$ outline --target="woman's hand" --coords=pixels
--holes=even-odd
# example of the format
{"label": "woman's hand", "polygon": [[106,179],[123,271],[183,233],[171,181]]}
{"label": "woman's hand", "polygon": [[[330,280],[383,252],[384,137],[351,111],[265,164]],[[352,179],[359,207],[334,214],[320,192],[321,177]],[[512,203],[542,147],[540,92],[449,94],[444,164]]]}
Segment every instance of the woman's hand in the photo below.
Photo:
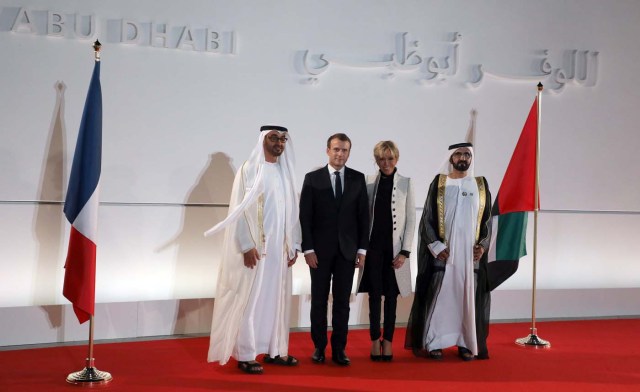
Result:
{"label": "woman's hand", "polygon": [[398,254],[395,258],[392,263],[394,269],[398,269],[402,267],[406,260],[406,256],[402,255],[403,254]]}

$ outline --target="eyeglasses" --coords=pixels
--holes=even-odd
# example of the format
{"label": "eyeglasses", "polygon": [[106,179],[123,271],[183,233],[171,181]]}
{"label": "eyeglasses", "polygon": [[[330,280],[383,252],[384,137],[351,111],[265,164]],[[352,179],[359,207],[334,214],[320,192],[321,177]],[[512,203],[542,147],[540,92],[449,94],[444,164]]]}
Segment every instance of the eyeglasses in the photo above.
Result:
{"label": "eyeglasses", "polygon": [[278,137],[277,135],[272,135],[268,137],[269,140],[274,143],[277,143],[278,141],[284,144],[285,143],[288,141],[288,138],[285,136]]}
{"label": "eyeglasses", "polygon": [[458,159],[464,158],[468,160],[472,156],[470,152],[456,152],[452,154],[452,156]]}

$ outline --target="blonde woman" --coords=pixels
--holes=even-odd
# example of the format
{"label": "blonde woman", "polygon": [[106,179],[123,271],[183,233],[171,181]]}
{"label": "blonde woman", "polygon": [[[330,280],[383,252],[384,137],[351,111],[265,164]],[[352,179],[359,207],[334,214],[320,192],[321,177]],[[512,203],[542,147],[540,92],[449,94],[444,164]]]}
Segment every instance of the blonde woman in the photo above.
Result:
{"label": "blonde woman", "polygon": [[[415,209],[413,189],[410,178],[402,176],[398,173],[396,166],[399,158],[399,150],[393,141],[381,141],[374,146],[373,154],[379,170],[376,174],[367,176],[367,190],[369,202],[370,221],[369,242],[364,270],[360,273],[358,292],[366,292],[369,296],[371,351],[370,359],[374,361],[391,361],[393,357],[392,344],[395,327],[397,295],[408,296],[411,292],[411,276],[409,259],[415,228]],[[384,295],[384,321],[382,339],[380,327],[382,299]]]}

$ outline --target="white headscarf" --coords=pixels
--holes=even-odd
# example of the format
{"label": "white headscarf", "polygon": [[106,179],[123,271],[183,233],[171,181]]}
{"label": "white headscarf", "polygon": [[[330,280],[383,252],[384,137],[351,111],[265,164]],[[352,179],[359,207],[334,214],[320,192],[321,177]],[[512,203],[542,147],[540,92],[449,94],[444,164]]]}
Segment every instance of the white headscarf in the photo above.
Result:
{"label": "white headscarf", "polygon": [[[253,204],[264,191],[264,184],[263,177],[265,161],[264,148],[264,139],[271,130],[264,130],[260,132],[256,145],[249,158],[245,163],[246,173],[255,173],[255,177],[252,184],[249,183],[250,189],[244,196],[243,200],[236,206],[230,204],[230,210],[227,217],[216,225],[204,233],[205,236],[209,236],[227,227],[238,220],[238,219],[247,208]],[[284,175],[286,216],[287,237],[292,238],[290,231],[295,227],[298,221],[299,213],[299,208],[296,196],[296,185],[294,169],[295,159],[292,140],[288,132],[286,132],[288,140],[283,153],[278,159],[278,163],[281,167]]]}
{"label": "white headscarf", "polygon": [[450,159],[453,154],[457,151],[462,148],[468,148],[472,155],[471,162],[468,170],[467,171],[467,176],[474,177],[474,167],[475,159],[473,150],[473,146],[469,143],[459,143],[459,144],[450,145],[445,158],[438,171],[439,174],[449,175],[453,170],[452,164],[450,163]]}

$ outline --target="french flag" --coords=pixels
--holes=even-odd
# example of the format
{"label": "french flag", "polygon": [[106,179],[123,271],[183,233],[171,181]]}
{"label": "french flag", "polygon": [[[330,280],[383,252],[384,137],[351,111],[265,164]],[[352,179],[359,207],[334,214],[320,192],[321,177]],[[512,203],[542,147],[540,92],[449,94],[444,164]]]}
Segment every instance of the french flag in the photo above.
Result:
{"label": "french flag", "polygon": [[96,248],[97,238],[97,224],[99,200],[99,187],[101,168],[102,136],[102,102],[100,80],[100,61],[96,60],[84,108],[74,155],[64,207],[64,213],[71,226],[68,251],[65,266],[63,294],[73,305],[74,311],[81,325],[94,315],[95,295]]}

